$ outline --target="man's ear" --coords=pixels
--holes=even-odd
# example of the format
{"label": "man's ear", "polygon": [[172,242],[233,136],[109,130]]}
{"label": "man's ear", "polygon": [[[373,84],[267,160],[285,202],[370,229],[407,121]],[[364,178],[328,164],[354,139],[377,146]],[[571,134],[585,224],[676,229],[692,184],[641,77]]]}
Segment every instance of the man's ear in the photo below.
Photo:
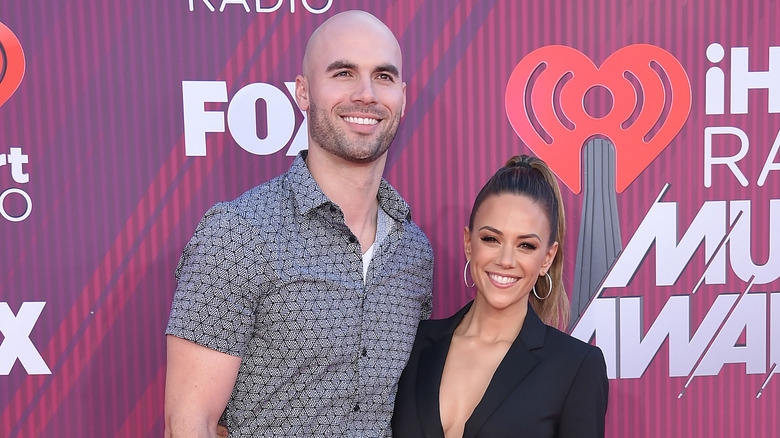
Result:
{"label": "man's ear", "polygon": [[298,74],[295,81],[295,98],[297,103],[299,107],[302,111],[308,111],[309,107],[309,97],[308,84],[306,78]]}
{"label": "man's ear", "polygon": [[404,82],[402,83],[403,93],[403,102],[402,106],[401,117],[403,117],[405,113],[406,101],[406,83]]}

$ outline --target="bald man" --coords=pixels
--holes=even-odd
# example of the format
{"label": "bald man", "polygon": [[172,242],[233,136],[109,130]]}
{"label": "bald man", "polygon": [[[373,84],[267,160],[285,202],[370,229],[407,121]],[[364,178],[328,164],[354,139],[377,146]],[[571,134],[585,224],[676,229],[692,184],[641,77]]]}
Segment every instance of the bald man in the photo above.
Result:
{"label": "bald man", "polygon": [[309,148],[297,156],[288,172],[243,194],[234,201],[217,204],[206,213],[184,251],[176,272],[178,284],[167,329],[168,362],[165,396],[166,437],[213,437],[218,423],[228,427],[231,437],[334,436],[368,437],[389,436],[396,386],[411,349],[419,320],[430,316],[433,261],[430,243],[411,219],[408,205],[382,177],[389,148],[405,109],[405,93],[400,46],[391,31],[375,17],[359,10],[334,15],[314,32],[307,45],[300,76],[296,78],[295,98],[302,110],[307,111]]}

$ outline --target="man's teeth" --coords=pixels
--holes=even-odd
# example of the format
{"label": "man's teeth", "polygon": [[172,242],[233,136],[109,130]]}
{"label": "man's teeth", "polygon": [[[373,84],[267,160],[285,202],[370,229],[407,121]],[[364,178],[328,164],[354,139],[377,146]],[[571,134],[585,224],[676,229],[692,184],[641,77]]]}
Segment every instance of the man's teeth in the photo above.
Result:
{"label": "man's teeth", "polygon": [[374,125],[380,122],[376,119],[372,118],[366,118],[346,116],[345,115],[344,120],[350,123],[353,123],[361,125]]}
{"label": "man's teeth", "polygon": [[515,282],[519,280],[515,277],[507,277],[494,274],[490,274],[490,278],[499,283],[504,284],[514,283]]}

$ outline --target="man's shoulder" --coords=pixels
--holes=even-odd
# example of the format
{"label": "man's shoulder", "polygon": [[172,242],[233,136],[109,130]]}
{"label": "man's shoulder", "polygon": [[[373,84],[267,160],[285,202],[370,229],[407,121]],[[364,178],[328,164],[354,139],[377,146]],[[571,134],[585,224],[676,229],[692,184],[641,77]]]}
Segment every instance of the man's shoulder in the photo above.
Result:
{"label": "man's shoulder", "polygon": [[404,236],[408,241],[412,242],[417,246],[426,251],[432,252],[432,247],[429,240],[427,236],[419,226],[410,219],[407,219],[404,224],[405,228],[405,232]]}
{"label": "man's shoulder", "polygon": [[285,183],[285,178],[286,174],[282,174],[268,181],[251,188],[232,200],[220,202],[215,204],[227,211],[239,214],[265,210],[279,204],[286,202],[292,196],[289,189]]}
{"label": "man's shoulder", "polygon": [[197,229],[206,228],[231,228],[243,226],[254,226],[273,223],[280,217],[286,215],[285,211],[289,208],[289,192],[284,186],[284,174],[250,189],[232,200],[217,202],[205,213]]}

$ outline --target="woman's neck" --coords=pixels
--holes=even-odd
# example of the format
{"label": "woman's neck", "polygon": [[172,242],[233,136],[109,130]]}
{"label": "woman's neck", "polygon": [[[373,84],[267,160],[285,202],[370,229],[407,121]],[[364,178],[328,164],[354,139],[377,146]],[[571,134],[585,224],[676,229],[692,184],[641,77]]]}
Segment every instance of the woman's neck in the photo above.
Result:
{"label": "woman's neck", "polygon": [[527,302],[521,302],[508,308],[497,309],[484,301],[477,295],[471,307],[455,330],[453,335],[478,338],[485,342],[491,343],[500,342],[513,342],[522,328],[527,312]]}

